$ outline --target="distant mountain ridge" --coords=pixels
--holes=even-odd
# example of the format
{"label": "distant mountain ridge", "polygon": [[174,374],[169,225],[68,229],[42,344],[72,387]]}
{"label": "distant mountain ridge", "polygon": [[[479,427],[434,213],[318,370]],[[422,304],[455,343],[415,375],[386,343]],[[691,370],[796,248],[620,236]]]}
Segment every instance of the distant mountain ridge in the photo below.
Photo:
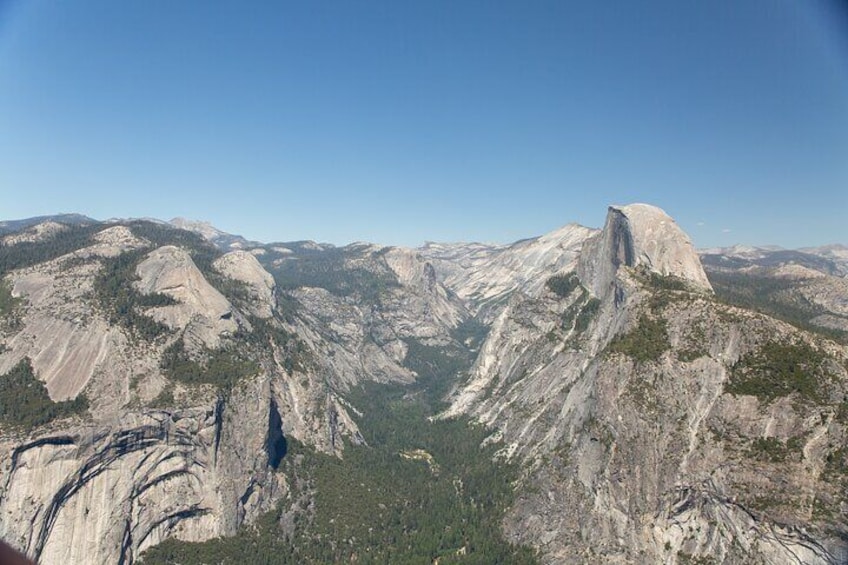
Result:
{"label": "distant mountain ridge", "polygon": [[[177,217],[167,220],[144,217],[112,218],[101,221],[79,213],[67,213],[16,219],[0,220],[0,233],[11,233],[48,221],[73,225],[89,223],[118,223],[139,220],[171,225],[175,227],[196,233],[223,249],[252,247],[276,244],[304,244],[308,243],[324,247],[339,247],[338,245],[304,240],[289,242],[261,242],[247,239],[240,235],[222,231],[207,221]],[[733,246],[697,248],[699,256],[723,256],[751,260],[780,261],[781,254],[786,256],[785,261],[790,261],[793,253],[818,257],[831,261],[842,269],[841,263],[848,264],[848,244],[832,243],[817,246],[788,249],[774,245],[763,245],[755,246],[739,244]],[[430,256],[452,255],[461,263],[461,255],[470,258],[474,252],[488,254],[510,247],[523,245],[541,238],[552,238],[561,230],[567,231],[575,227],[583,227],[576,224],[569,224],[542,236],[530,237],[506,244],[494,244],[482,242],[448,242],[428,241],[418,248]],[[347,245],[369,244],[367,242],[353,242]],[[848,274],[848,265],[845,269]]]}
{"label": "distant mountain ridge", "polygon": [[72,213],[60,214],[33,217],[21,219],[0,221],[0,234],[16,232],[41,223],[49,221],[73,225],[98,222],[96,220],[84,215]]}
{"label": "distant mountain ridge", "polygon": [[722,248],[710,248],[699,250],[700,258],[705,264],[717,267],[727,266],[736,268],[749,267],[773,267],[790,264],[795,264],[807,267],[831,275],[844,277],[848,276],[848,246],[837,244],[831,244],[822,246],[801,248],[794,250],[785,249],[775,246],[743,246],[739,245]]}
{"label": "distant mountain ridge", "polygon": [[848,529],[843,498],[848,482],[848,281],[840,275],[842,245],[794,251],[738,247],[697,252],[674,220],[654,205],[611,206],[602,229],[571,225],[508,245],[430,243],[415,249],[359,242],[340,247],[308,241],[261,244],[191,220],[112,219],[101,223],[77,215],[5,222],[0,241],[0,536],[47,565],[87,563],[268,563],[387,562],[572,563],[844,563],[848,557]]}

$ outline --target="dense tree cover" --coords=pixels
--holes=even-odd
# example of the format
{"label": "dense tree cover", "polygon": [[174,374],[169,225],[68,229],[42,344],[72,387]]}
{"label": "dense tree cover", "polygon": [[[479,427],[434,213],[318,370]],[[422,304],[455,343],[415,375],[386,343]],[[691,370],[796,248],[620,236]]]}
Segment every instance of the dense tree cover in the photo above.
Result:
{"label": "dense tree cover", "polygon": [[752,442],[749,449],[749,454],[756,459],[777,463],[781,463],[790,460],[796,460],[802,458],[803,444],[805,443],[798,437],[790,438],[785,442],[775,437],[767,437],[765,438],[755,438]]}
{"label": "dense tree cover", "polygon": [[637,275],[648,285],[655,290],[678,291],[685,291],[689,289],[689,286],[685,280],[679,277],[672,275],[662,275],[641,266],[637,271]]}
{"label": "dense tree cover", "polygon": [[6,280],[0,279],[0,318],[4,318],[10,316],[19,303],[19,299],[13,298],[11,290],[11,285]]}
{"label": "dense tree cover", "polygon": [[81,394],[74,400],[59,402],[52,401],[44,384],[36,378],[30,360],[25,358],[8,372],[0,377],[0,422],[13,426],[28,429],[45,424],[55,419],[86,411],[88,407],[87,398]]}
{"label": "dense tree cover", "polygon": [[[146,552],[143,562],[147,565],[170,563],[237,563],[249,564],[330,563],[431,564],[437,556],[442,564],[536,564],[535,556],[528,549],[511,546],[501,538],[499,522],[512,499],[513,468],[492,462],[496,446],[480,447],[486,433],[462,420],[428,422],[429,408],[405,388],[373,385],[358,391],[355,402],[364,409],[361,425],[370,446],[348,447],[343,459],[321,454],[292,441],[280,471],[291,474],[291,484],[305,484],[314,494],[313,510],[299,509],[292,534],[287,536],[279,526],[284,508],[264,517],[255,527],[245,527],[235,538],[219,539],[197,545],[170,540]],[[412,449],[424,450],[432,456],[434,463],[402,457]]]}
{"label": "dense tree cover", "polygon": [[171,245],[189,250],[195,264],[204,275],[217,274],[211,266],[213,261],[222,255],[218,249],[200,235],[194,232],[176,228],[170,225],[146,221],[134,221],[127,224],[133,234],[150,242],[154,248]]}
{"label": "dense tree cover", "polygon": [[136,273],[136,267],[150,250],[142,249],[126,252],[114,257],[104,259],[102,268],[94,282],[95,293],[100,305],[106,311],[110,325],[120,326],[145,339],[151,340],[167,332],[167,327],[141,312],[145,308],[175,304],[174,299],[161,293],[141,294],[132,284],[139,279]]}
{"label": "dense tree cover", "polygon": [[28,267],[60,257],[92,243],[92,235],[104,228],[103,224],[90,224],[86,225],[74,225],[68,226],[54,236],[38,241],[21,242],[13,245],[0,245],[0,276],[13,270]]}
{"label": "dense tree cover", "polygon": [[342,248],[328,248],[317,250],[311,250],[297,247],[295,254],[276,264],[262,257],[258,257],[273,275],[279,287],[284,290],[306,287],[323,288],[338,296],[356,296],[368,302],[376,302],[384,291],[398,285],[395,278],[387,267],[378,263],[373,269],[351,265],[349,259],[357,252]]}
{"label": "dense tree cover", "polygon": [[413,339],[406,339],[407,353],[404,363],[406,367],[416,372],[417,376],[417,382],[416,393],[433,413],[443,408],[442,400],[456,380],[445,379],[444,374],[459,375],[469,367],[473,361],[473,354],[468,350],[455,346],[430,346]]}
{"label": "dense tree cover", "polygon": [[756,396],[767,402],[797,392],[801,397],[818,403],[823,401],[827,390],[828,373],[826,367],[827,355],[804,342],[784,343],[774,341],[765,343],[757,349],[742,356],[731,368],[731,377],[724,389],[731,394]]}
{"label": "dense tree cover", "polygon": [[145,565],[217,563],[268,564],[309,564],[342,563],[431,565],[437,557],[440,564],[537,564],[536,557],[529,549],[511,546],[501,536],[500,521],[512,501],[516,467],[493,461],[498,445],[480,447],[488,432],[463,420],[430,420],[440,405],[441,394],[458,371],[467,368],[471,357],[461,357],[459,350],[435,348],[410,340],[407,361],[420,375],[416,386],[368,384],[351,392],[347,397],[363,414],[357,421],[368,445],[346,447],[343,459],[315,452],[292,439],[279,470],[287,474],[295,490],[287,503],[261,518],[255,526],[242,528],[236,537],[195,544],[169,540],[145,552]]}
{"label": "dense tree cover", "polygon": [[489,330],[489,326],[485,324],[476,318],[470,318],[462,322],[452,331],[452,336],[458,343],[463,344],[469,351],[477,351],[484,341],[488,334]]}
{"label": "dense tree cover", "polygon": [[848,333],[834,329],[824,328],[811,323],[810,320],[819,315],[827,312],[821,307],[810,302],[796,290],[799,281],[790,279],[762,276],[746,273],[736,273],[720,271],[706,271],[718,299],[728,304],[757,311],[794,325],[805,330],[815,332],[844,343],[848,341]]}
{"label": "dense tree cover", "polygon": [[264,319],[253,316],[247,316],[252,330],[248,331],[240,329],[234,337],[236,341],[247,344],[260,350],[264,350],[271,356],[275,351],[282,359],[282,366],[290,373],[297,371],[302,373],[307,371],[314,366],[314,358],[312,352],[305,342],[294,333],[286,330],[281,321],[275,318]]}
{"label": "dense tree cover", "polygon": [[160,365],[166,377],[189,384],[212,384],[222,388],[229,388],[241,378],[257,372],[259,368],[255,363],[247,359],[232,347],[225,347],[220,349],[204,351],[194,358],[186,349],[182,337],[168,347],[163,353]]}
{"label": "dense tree cover", "polygon": [[546,282],[547,288],[562,298],[569,296],[575,289],[581,286],[579,278],[575,272],[571,272],[566,274],[551,276]]}
{"label": "dense tree cover", "polygon": [[596,315],[600,308],[601,303],[599,299],[592,297],[586,300],[576,317],[574,326],[576,332],[581,333],[587,330],[589,325]]}
{"label": "dense tree cover", "polygon": [[610,352],[623,354],[631,357],[639,362],[652,361],[657,361],[665,351],[670,350],[670,344],[667,332],[667,324],[664,318],[651,316],[643,313],[640,317],[635,327],[625,334],[616,337],[610,344],[608,348]]}

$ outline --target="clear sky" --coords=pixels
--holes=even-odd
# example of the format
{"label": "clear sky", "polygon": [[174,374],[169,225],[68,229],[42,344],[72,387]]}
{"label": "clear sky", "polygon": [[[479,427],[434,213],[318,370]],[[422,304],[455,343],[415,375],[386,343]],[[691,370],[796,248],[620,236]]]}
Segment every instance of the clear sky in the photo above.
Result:
{"label": "clear sky", "polygon": [[100,0],[0,0],[0,219],[74,211],[98,218],[186,216],[262,241],[312,239],[340,244],[356,240],[416,246],[425,240],[506,242],[543,233],[572,221],[599,227],[609,204],[639,201],[657,204],[675,217],[699,247],[737,243],[801,246],[848,241],[848,5],[844,0],[497,1],[433,0],[244,1]]}

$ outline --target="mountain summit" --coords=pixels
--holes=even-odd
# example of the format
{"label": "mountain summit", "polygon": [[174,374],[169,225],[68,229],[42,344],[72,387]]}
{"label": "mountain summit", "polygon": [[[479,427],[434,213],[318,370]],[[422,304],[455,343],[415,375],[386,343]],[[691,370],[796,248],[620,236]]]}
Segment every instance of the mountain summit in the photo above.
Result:
{"label": "mountain summit", "polygon": [[751,256],[705,255],[709,280],[688,237],[662,209],[644,204],[610,207],[602,230],[573,225],[509,245],[433,244],[415,250],[361,243],[340,247],[304,242],[262,244],[231,236],[204,224],[136,220],[4,223],[0,245],[0,536],[45,564],[221,563],[433,562],[570,563],[845,563],[848,555],[844,494],[848,488],[848,353],[840,329],[848,319],[845,288],[836,259],[778,251]]}
{"label": "mountain summit", "polygon": [[644,267],[660,276],[672,276],[686,281],[693,286],[705,290],[711,290],[711,286],[702,267],[698,256],[689,238],[670,216],[658,207],[638,203],[625,206],[613,206],[609,208],[604,228],[598,235],[586,242],[580,261],[579,271],[582,282],[598,296],[605,296],[610,290],[610,286],[619,267]]}

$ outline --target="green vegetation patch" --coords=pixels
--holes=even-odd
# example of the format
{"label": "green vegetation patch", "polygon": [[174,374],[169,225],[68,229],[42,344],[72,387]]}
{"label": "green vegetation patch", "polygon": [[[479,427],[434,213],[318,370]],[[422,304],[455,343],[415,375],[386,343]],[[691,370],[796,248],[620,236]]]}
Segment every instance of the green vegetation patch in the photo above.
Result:
{"label": "green vegetation patch", "polygon": [[576,289],[581,286],[579,278],[575,272],[568,272],[570,273],[559,275],[555,275],[551,277],[545,282],[548,289],[557,295],[563,298],[567,297]]}
{"label": "green vegetation patch", "polygon": [[210,384],[223,388],[231,388],[240,378],[256,373],[259,369],[257,364],[247,359],[231,348],[224,348],[204,352],[200,359],[192,358],[186,350],[181,337],[164,351],[160,364],[166,377],[170,379],[192,385],[203,384]]}
{"label": "green vegetation patch", "polygon": [[452,337],[458,342],[464,345],[471,351],[476,351],[483,343],[489,332],[489,326],[485,324],[476,318],[470,318],[462,322],[452,331]]}
{"label": "green vegetation patch", "polygon": [[0,278],[0,318],[4,319],[10,317],[21,302],[21,300],[12,296],[12,288],[8,281]]}
{"label": "green vegetation patch", "polygon": [[835,449],[826,456],[825,466],[823,476],[827,481],[841,485],[848,483],[848,447],[843,446]]}
{"label": "green vegetation patch", "polygon": [[458,371],[466,370],[472,357],[458,348],[431,346],[409,339],[406,365],[420,374],[415,384],[407,386],[369,383],[350,392],[346,399],[362,413],[356,421],[368,445],[346,446],[343,459],[317,452],[289,438],[289,450],[279,467],[293,487],[292,495],[252,526],[241,528],[235,537],[190,544],[170,539],[143,554],[144,565],[217,563],[268,564],[313,564],[338,563],[431,565],[498,564],[532,565],[539,562],[531,550],[509,544],[502,536],[500,522],[513,500],[518,467],[494,461],[499,444],[482,445],[489,432],[466,421],[430,419],[441,407],[440,400]]}
{"label": "green vegetation patch", "polygon": [[467,370],[472,364],[474,359],[473,354],[466,350],[455,346],[430,346],[414,339],[406,339],[407,349],[407,354],[404,360],[404,365],[417,373],[417,387],[418,393],[434,413],[444,407],[443,399],[453,384],[458,381],[458,375]]}
{"label": "green vegetation patch", "polygon": [[629,356],[638,362],[655,361],[659,360],[663,353],[670,349],[670,344],[667,332],[667,324],[665,319],[642,314],[636,326],[627,333],[616,337],[609,345],[609,351],[613,353],[619,353]]}
{"label": "green vegetation patch", "polygon": [[574,326],[576,333],[582,333],[586,331],[589,325],[598,313],[601,304],[600,300],[594,297],[590,297],[583,305],[576,317]]}
{"label": "green vegetation patch", "polygon": [[703,321],[697,320],[690,323],[687,329],[686,335],[682,343],[676,348],[676,355],[680,361],[691,362],[702,357],[708,356],[709,352],[707,348],[708,341]]}
{"label": "green vegetation patch", "polygon": [[788,460],[795,460],[800,456],[803,445],[801,438],[791,438],[784,442],[774,437],[757,438],[752,442],[749,452],[751,456],[758,460],[778,463],[782,463]]}
{"label": "green vegetation patch", "polygon": [[677,556],[679,565],[716,565],[716,561],[712,557],[692,555],[682,551],[678,551]]}
{"label": "green vegetation patch", "polygon": [[664,308],[671,303],[687,299],[692,296],[692,288],[686,280],[672,275],[661,275],[655,272],[651,271],[646,267],[638,267],[634,270],[635,278],[643,284],[649,291],[648,305],[651,310],[656,312]]}
{"label": "green vegetation patch", "polygon": [[731,377],[724,390],[734,395],[753,395],[766,402],[795,393],[810,401],[821,402],[827,387],[826,354],[805,343],[782,343],[772,341],[745,355],[736,362],[731,369]]}
{"label": "green vegetation patch", "polygon": [[55,419],[86,412],[88,408],[88,399],[82,394],[73,400],[60,402],[55,402],[51,400],[43,383],[35,377],[30,360],[25,358],[8,372],[0,377],[0,422],[25,429],[30,429],[47,423]]}
{"label": "green vegetation patch", "polygon": [[640,276],[648,285],[657,290],[684,291],[690,290],[688,283],[684,279],[671,275],[661,275],[655,272],[645,269],[640,272]]}
{"label": "green vegetation patch", "polygon": [[[20,312],[19,308],[24,300],[12,296],[12,286],[8,281],[0,277],[0,328],[15,330],[19,329],[21,322]],[[0,354],[5,350],[4,346],[0,345]]]}
{"label": "green vegetation patch", "polygon": [[[172,563],[190,565],[203,563],[286,564],[360,563],[365,564],[396,563],[430,565],[438,558],[440,564],[480,564],[505,563],[524,565],[538,563],[531,550],[510,545],[501,536],[500,521],[513,499],[512,481],[516,479],[516,468],[493,462],[497,445],[480,447],[488,432],[461,420],[429,421],[430,407],[406,387],[387,385],[369,385],[354,392],[350,399],[364,412],[359,424],[370,446],[348,446],[342,459],[319,453],[292,440],[280,469],[291,477],[290,484],[304,484],[314,495],[314,506],[302,501],[288,536],[279,525],[285,510],[282,506],[262,518],[255,527],[244,527],[237,536],[197,544],[169,540],[147,551],[142,558],[145,565]],[[409,453],[428,453],[427,461],[408,457]]]}
{"label": "green vegetation patch", "polygon": [[13,245],[0,245],[0,277],[13,270],[28,267],[52,260],[92,244],[92,237],[95,233],[104,228],[102,224],[68,226],[52,237],[38,241],[21,242]]}
{"label": "green vegetation patch", "polygon": [[798,281],[746,273],[736,273],[720,271],[708,271],[707,275],[714,289],[716,298],[724,303],[756,311],[784,321],[806,330],[818,333],[827,337],[844,343],[848,342],[848,333],[836,329],[826,328],[810,323],[812,319],[821,314],[831,313],[821,306],[813,304],[797,291]]}
{"label": "green vegetation patch", "polygon": [[302,246],[291,245],[296,253],[287,257],[279,264],[268,262],[269,258],[261,256],[258,258],[275,278],[278,286],[281,290],[289,290],[304,287],[322,288],[337,296],[357,296],[369,302],[376,302],[385,291],[398,286],[398,282],[388,267],[380,262],[385,260],[378,257],[369,269],[363,266],[353,266],[347,259],[358,257],[357,252],[344,248],[309,249]]}
{"label": "green vegetation patch", "polygon": [[295,334],[286,330],[277,319],[266,319],[250,316],[249,320],[252,327],[252,332],[240,331],[235,336],[237,341],[248,344],[260,349],[267,349],[273,346],[282,356],[282,363],[287,372],[291,373],[296,371],[303,373],[314,367],[315,362],[313,353],[306,343]]}
{"label": "green vegetation patch", "polygon": [[145,339],[151,340],[167,332],[168,327],[141,313],[140,309],[176,304],[175,299],[160,293],[142,294],[134,288],[133,283],[139,279],[135,269],[149,251],[144,249],[126,252],[114,257],[104,259],[102,268],[94,282],[95,294],[101,306],[106,311],[110,325],[120,326]]}
{"label": "green vegetation patch", "polygon": [[[600,300],[591,296],[584,290],[582,295],[576,300],[561,314],[560,318],[561,322],[559,328],[567,333],[574,331],[571,337],[574,343],[579,343],[580,336],[586,331],[599,312],[601,304]],[[560,339],[558,331],[550,331],[546,337],[551,341],[556,343]]]}

